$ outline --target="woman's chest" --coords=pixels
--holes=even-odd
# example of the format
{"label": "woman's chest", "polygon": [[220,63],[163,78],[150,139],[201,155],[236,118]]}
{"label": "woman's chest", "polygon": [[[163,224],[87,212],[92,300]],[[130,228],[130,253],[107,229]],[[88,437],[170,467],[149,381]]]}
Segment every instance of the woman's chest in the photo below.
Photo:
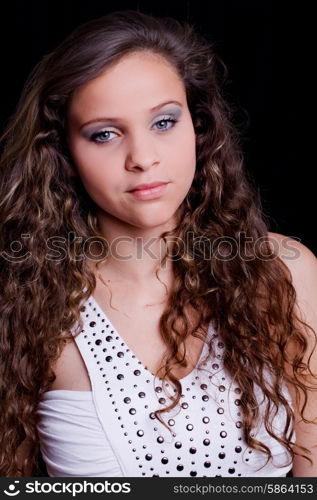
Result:
{"label": "woman's chest", "polygon": [[[162,304],[146,307],[130,300],[122,300],[113,305],[110,300],[106,300],[105,294],[97,289],[89,302],[94,315],[105,324],[102,333],[103,340],[111,351],[112,336],[106,333],[115,330],[124,344],[151,374],[163,375],[163,369],[168,350],[167,346],[162,338],[159,325],[161,316],[165,306]],[[91,385],[85,364],[74,340],[65,346],[59,358],[53,367],[56,377],[49,390],[91,390]],[[203,342],[199,339],[192,337],[185,342],[187,366],[175,366],[171,372],[180,379],[188,375],[195,367],[203,349]],[[94,325],[95,321],[91,320],[88,325]]]}
{"label": "woman's chest", "polygon": [[[160,328],[160,321],[166,307],[166,301],[160,297],[148,297],[147,300],[138,300],[132,297],[133,292],[117,295],[115,303],[104,292],[104,290],[97,287],[94,293],[93,299],[100,313],[105,315],[125,343],[134,354],[149,371],[154,374],[163,366],[169,351],[170,346],[163,340]],[[186,349],[185,357],[187,366],[182,367],[178,365],[173,370],[174,375],[180,378],[184,377],[194,369],[201,354],[203,347],[203,343],[201,339],[189,335],[184,342],[183,346],[180,341],[179,351],[183,354],[184,345]],[[186,309],[186,315],[191,325],[198,316],[197,311]]]}

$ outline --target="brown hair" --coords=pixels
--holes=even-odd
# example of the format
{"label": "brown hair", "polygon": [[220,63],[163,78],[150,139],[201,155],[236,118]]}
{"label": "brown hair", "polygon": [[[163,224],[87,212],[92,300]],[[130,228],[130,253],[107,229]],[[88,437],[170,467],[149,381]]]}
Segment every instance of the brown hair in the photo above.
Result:
{"label": "brown hair", "polygon": [[[101,238],[96,217],[96,208],[80,181],[67,146],[66,133],[67,105],[74,90],[97,76],[124,55],[136,51],[151,51],[164,57],[175,67],[184,84],[197,139],[197,164],[193,184],[179,210],[179,224],[174,231],[162,234],[162,238],[174,237],[189,244],[177,250],[173,264],[175,278],[167,306],[160,320],[160,332],[169,352],[164,368],[164,378],[173,384],[176,394],[168,407],[156,412],[157,417],[180,402],[181,383],[170,371],[175,364],[185,365],[184,341],[211,321],[225,346],[224,367],[241,389],[241,410],[243,414],[244,435],[247,445],[271,456],[269,448],[250,434],[259,417],[254,388],[257,383],[267,398],[265,425],[270,435],[275,436],[270,417],[271,409],[285,408],[287,417],[282,436],[275,438],[293,454],[291,436],[294,412],[280,389],[285,379],[306,395],[307,389],[298,376],[302,369],[307,367],[303,361],[307,348],[307,341],[296,320],[294,309],[296,297],[287,268],[277,256],[273,259],[268,237],[268,228],[257,191],[245,171],[237,132],[232,123],[232,110],[222,96],[221,88],[224,66],[211,45],[195,27],[171,18],[157,18],[134,11],[120,11],[81,25],[51,53],[44,56],[29,76],[16,109],[1,138],[2,149],[0,187],[0,274],[1,278],[0,315],[1,360],[0,367],[1,401],[0,423],[1,431],[0,470],[2,476],[24,476],[26,464],[35,468],[39,451],[36,410],[39,400],[54,379],[52,364],[58,358],[65,343],[72,338],[70,332],[77,323],[77,335],[82,327],[80,313],[81,304],[94,292],[96,281],[85,260],[77,260],[75,255],[82,255],[86,238]],[[62,259],[47,258],[46,242],[53,237],[69,244]],[[17,448],[26,437],[32,445],[22,469],[18,467]],[[245,257],[239,252],[232,258],[222,257],[230,254],[230,241],[238,242],[242,234],[246,236]],[[184,309],[187,304],[201,313],[197,324],[191,328]],[[198,237],[212,243],[217,242],[209,259],[195,242]],[[21,244],[20,256],[11,257],[9,247],[14,240]],[[288,360],[287,349],[291,343],[298,347],[295,361]],[[292,364],[294,377],[290,379],[284,368],[286,362]],[[257,254],[254,242],[261,240],[261,259]],[[265,369],[272,375],[272,383],[268,383]]]}

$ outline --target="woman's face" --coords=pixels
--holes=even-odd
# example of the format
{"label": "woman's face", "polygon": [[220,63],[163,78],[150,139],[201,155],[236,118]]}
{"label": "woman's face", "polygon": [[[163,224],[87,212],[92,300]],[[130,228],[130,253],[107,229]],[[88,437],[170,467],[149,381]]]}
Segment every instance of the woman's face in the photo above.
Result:
{"label": "woman's face", "polygon": [[[191,116],[188,108],[184,86],[173,67],[164,59],[151,53],[143,52],[126,55],[102,74],[75,91],[70,102],[68,116],[68,141],[71,154],[86,191],[99,207],[99,216],[109,224],[122,223],[142,229],[168,225],[187,194],[192,183],[196,167],[195,134]],[[155,182],[168,183],[153,191],[131,193],[130,190],[141,184],[149,184]]]}

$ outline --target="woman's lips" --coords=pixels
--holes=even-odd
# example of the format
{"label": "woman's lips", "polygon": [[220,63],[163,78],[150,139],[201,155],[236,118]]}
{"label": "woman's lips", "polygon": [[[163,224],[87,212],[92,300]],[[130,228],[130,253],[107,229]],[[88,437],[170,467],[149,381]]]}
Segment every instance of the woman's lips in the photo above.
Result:
{"label": "woman's lips", "polygon": [[136,198],[141,200],[145,200],[154,199],[161,197],[166,191],[168,184],[169,183],[165,183],[151,188],[145,189],[138,189],[133,191],[129,191],[129,195],[130,194]]}

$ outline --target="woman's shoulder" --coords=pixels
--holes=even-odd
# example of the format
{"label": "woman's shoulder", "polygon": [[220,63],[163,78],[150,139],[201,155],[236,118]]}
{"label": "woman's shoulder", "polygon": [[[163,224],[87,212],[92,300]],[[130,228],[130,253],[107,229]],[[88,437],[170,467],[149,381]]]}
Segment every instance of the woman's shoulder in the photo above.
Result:
{"label": "woman's shoulder", "polygon": [[270,242],[277,251],[278,256],[287,267],[289,271],[294,289],[297,297],[297,304],[300,314],[309,325],[317,332],[317,259],[313,252],[305,245],[296,239],[277,233],[270,232],[269,235]]}
{"label": "woman's shoulder", "polygon": [[317,259],[313,252],[305,245],[300,241],[294,237],[284,235],[279,233],[269,232],[268,235],[272,247],[279,257],[286,265],[291,273],[294,280],[301,281],[304,277],[305,274],[312,283],[317,279]]}

